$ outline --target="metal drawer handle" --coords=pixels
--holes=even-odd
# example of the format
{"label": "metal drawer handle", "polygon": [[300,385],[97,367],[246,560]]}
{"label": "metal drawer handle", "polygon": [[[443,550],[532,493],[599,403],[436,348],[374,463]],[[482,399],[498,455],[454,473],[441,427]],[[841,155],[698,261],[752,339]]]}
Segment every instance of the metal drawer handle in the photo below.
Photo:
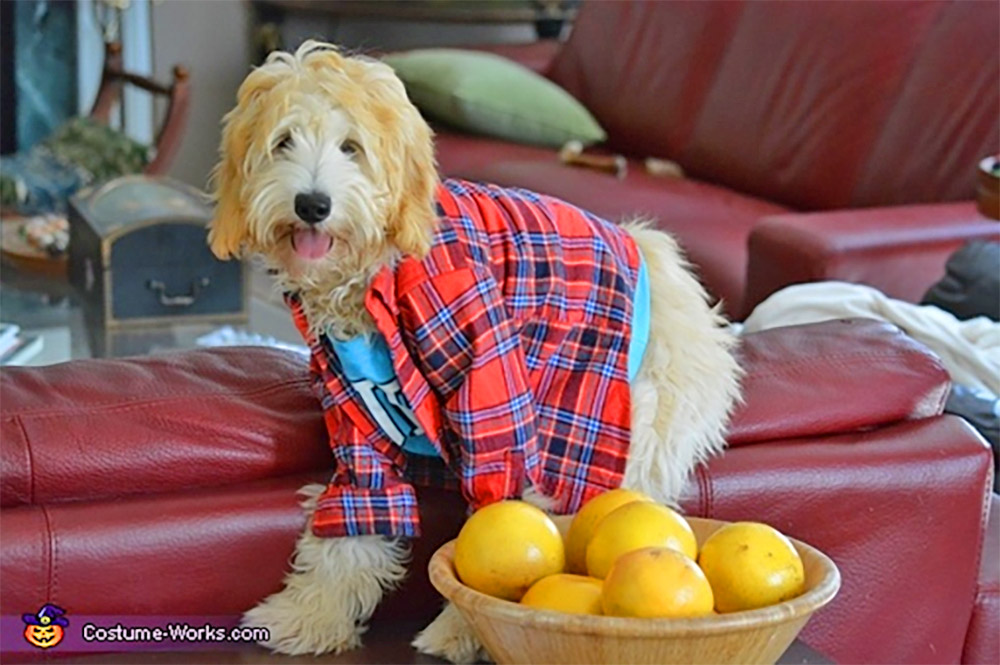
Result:
{"label": "metal drawer handle", "polygon": [[172,307],[186,307],[190,306],[195,302],[200,291],[210,284],[210,278],[203,277],[192,281],[190,293],[182,295],[168,295],[166,292],[166,286],[162,281],[156,280],[148,280],[147,287],[151,290],[158,293],[159,301],[163,306]]}

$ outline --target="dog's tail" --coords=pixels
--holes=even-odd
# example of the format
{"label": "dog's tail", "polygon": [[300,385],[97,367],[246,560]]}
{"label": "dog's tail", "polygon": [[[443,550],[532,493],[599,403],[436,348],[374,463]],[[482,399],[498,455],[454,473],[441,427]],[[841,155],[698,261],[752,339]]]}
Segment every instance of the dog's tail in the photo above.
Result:
{"label": "dog's tail", "polygon": [[632,439],[623,486],[639,489],[664,502],[675,503],[694,467],[724,448],[724,432],[730,413],[738,400],[741,371],[733,354],[736,338],[727,328],[718,306],[710,307],[707,293],[691,272],[675,240],[668,234],[652,228],[648,222],[632,221],[622,225],[635,241],[647,266],[651,291],[650,335],[640,368],[632,387]]}

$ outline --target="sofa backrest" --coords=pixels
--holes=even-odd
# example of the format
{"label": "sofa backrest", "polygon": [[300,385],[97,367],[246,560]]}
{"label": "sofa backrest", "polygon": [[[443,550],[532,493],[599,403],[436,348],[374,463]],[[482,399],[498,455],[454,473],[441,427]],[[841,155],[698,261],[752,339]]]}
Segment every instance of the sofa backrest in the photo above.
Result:
{"label": "sofa backrest", "polygon": [[800,209],[855,207],[973,198],[977,160],[1000,149],[1000,4],[993,2],[944,2],[916,0],[905,2],[762,2],[584,2],[569,38],[546,74],[581,100],[608,131],[610,148],[632,154],[673,158],[694,176]]}

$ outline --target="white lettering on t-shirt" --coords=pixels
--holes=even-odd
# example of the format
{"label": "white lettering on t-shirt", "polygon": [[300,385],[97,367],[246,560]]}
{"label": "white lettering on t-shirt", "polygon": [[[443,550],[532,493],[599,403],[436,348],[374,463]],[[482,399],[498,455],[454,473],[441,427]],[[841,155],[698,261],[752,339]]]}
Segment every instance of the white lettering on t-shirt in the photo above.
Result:
{"label": "white lettering on t-shirt", "polygon": [[[402,390],[397,379],[381,384],[376,384],[368,379],[352,381],[353,388],[359,393],[369,412],[386,435],[397,445],[402,446],[408,437],[417,436],[424,434],[414,414],[402,396]],[[396,418],[388,411],[383,401],[379,399],[379,392],[383,397],[385,403],[395,412]],[[408,431],[404,432],[402,428],[408,426]]]}

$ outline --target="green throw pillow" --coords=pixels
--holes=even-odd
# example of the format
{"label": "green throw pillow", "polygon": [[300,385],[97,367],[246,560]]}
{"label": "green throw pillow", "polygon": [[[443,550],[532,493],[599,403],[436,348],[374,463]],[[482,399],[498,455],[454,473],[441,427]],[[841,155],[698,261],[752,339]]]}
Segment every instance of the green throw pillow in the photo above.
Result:
{"label": "green throw pillow", "polygon": [[451,49],[424,49],[386,56],[383,60],[392,67],[403,82],[413,103],[428,116],[459,129],[528,144],[557,147],[574,138],[586,145],[605,140],[606,134],[585,107],[559,86],[530,70],[508,59],[489,53]]}

